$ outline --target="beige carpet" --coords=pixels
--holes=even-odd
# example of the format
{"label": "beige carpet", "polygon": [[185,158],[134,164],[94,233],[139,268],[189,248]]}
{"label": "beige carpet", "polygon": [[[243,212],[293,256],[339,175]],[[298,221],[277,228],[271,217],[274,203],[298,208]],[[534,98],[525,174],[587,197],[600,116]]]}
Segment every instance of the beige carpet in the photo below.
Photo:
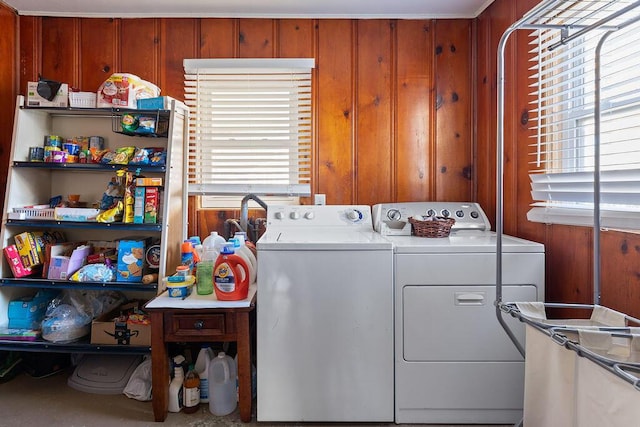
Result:
{"label": "beige carpet", "polygon": [[[170,427],[245,426],[258,425],[266,427],[275,424],[255,422],[255,405],[252,423],[241,423],[237,409],[230,416],[222,417],[213,416],[209,411],[207,404],[201,404],[200,410],[193,414],[169,413],[164,423],[154,423],[151,402],[141,402],[122,395],[105,395],[82,392],[68,386],[67,379],[74,371],[70,369],[47,378],[36,379],[22,373],[12,380],[0,385],[0,427],[15,427],[20,425],[58,427],[128,427],[157,426]],[[395,424],[358,423],[354,426],[400,426]],[[290,423],[276,425],[293,427],[300,424]],[[307,425],[315,426],[328,425],[319,423],[311,423]],[[334,427],[346,424],[329,424]]]}

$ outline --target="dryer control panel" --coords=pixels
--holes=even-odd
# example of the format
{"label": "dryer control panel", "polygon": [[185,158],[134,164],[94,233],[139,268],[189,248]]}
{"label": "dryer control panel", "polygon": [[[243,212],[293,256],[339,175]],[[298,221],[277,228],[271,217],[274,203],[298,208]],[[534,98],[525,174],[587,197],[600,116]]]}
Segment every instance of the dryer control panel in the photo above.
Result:
{"label": "dryer control panel", "polygon": [[390,203],[374,205],[372,212],[374,229],[384,235],[411,235],[411,225],[408,218],[440,217],[456,219],[456,221],[451,230],[478,230],[485,231],[491,229],[491,225],[486,215],[478,203],[464,202],[406,202],[402,203]]}

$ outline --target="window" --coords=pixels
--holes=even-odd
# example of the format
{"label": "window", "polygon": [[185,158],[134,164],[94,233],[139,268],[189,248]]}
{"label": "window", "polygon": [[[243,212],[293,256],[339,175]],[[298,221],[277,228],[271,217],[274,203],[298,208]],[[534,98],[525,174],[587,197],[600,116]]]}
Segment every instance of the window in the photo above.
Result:
{"label": "window", "polygon": [[[595,160],[599,158],[599,200],[601,226],[629,230],[640,230],[640,33],[638,24],[633,24],[608,35],[602,42],[599,87],[600,133],[596,130],[597,98],[597,47],[605,31],[592,31],[565,43],[560,43],[566,32],[555,29],[538,30],[533,33],[534,61],[532,79],[537,106],[534,110],[536,133],[535,140],[531,145],[530,179],[534,204],[528,215],[529,220],[549,223],[593,226]],[[587,8],[575,14],[591,12]]]}
{"label": "window", "polygon": [[190,195],[213,196],[205,198],[203,206],[234,203],[237,208],[242,195],[250,194],[280,196],[280,201],[310,194],[311,158],[311,71],[314,65],[314,59],[185,59],[185,98],[190,110],[188,170],[188,191]]}

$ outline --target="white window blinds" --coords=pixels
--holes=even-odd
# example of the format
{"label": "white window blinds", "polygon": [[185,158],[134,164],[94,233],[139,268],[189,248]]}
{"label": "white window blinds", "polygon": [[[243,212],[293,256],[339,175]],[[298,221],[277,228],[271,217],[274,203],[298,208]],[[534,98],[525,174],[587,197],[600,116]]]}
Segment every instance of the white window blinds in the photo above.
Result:
{"label": "white window blinds", "polygon": [[314,59],[185,59],[185,100],[190,109],[189,149],[187,170],[189,195],[240,195],[245,194],[310,196],[312,126],[311,121],[311,72],[314,65]]}
{"label": "white window blinds", "polygon": [[[597,68],[596,48],[606,30],[591,31],[570,41],[562,40],[564,32],[557,29],[536,30],[532,35],[532,58],[531,77],[536,99],[532,122],[536,129],[534,142],[530,146],[530,173],[533,207],[527,215],[530,220],[540,222],[593,226],[594,190],[598,191],[601,225],[605,227],[640,230],[640,31],[637,23],[609,34],[602,43],[599,72]],[[568,10],[574,20],[584,15],[585,19],[598,20],[590,1],[574,3],[578,9]],[[599,85],[599,132],[596,128],[595,116],[598,112],[597,81]],[[594,178],[595,158],[599,159],[599,182]]]}

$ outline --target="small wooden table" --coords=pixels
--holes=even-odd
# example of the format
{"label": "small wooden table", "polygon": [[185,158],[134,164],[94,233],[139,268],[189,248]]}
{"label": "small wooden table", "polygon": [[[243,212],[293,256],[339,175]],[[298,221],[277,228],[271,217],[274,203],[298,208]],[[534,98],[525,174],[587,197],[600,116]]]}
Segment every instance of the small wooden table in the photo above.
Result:
{"label": "small wooden table", "polygon": [[172,342],[184,343],[199,342],[237,342],[239,408],[241,421],[250,422],[252,418],[252,392],[250,314],[255,308],[255,294],[248,307],[224,308],[147,308],[151,318],[152,393],[152,402],[155,421],[160,422],[166,419],[168,407],[169,376],[167,343]]}

